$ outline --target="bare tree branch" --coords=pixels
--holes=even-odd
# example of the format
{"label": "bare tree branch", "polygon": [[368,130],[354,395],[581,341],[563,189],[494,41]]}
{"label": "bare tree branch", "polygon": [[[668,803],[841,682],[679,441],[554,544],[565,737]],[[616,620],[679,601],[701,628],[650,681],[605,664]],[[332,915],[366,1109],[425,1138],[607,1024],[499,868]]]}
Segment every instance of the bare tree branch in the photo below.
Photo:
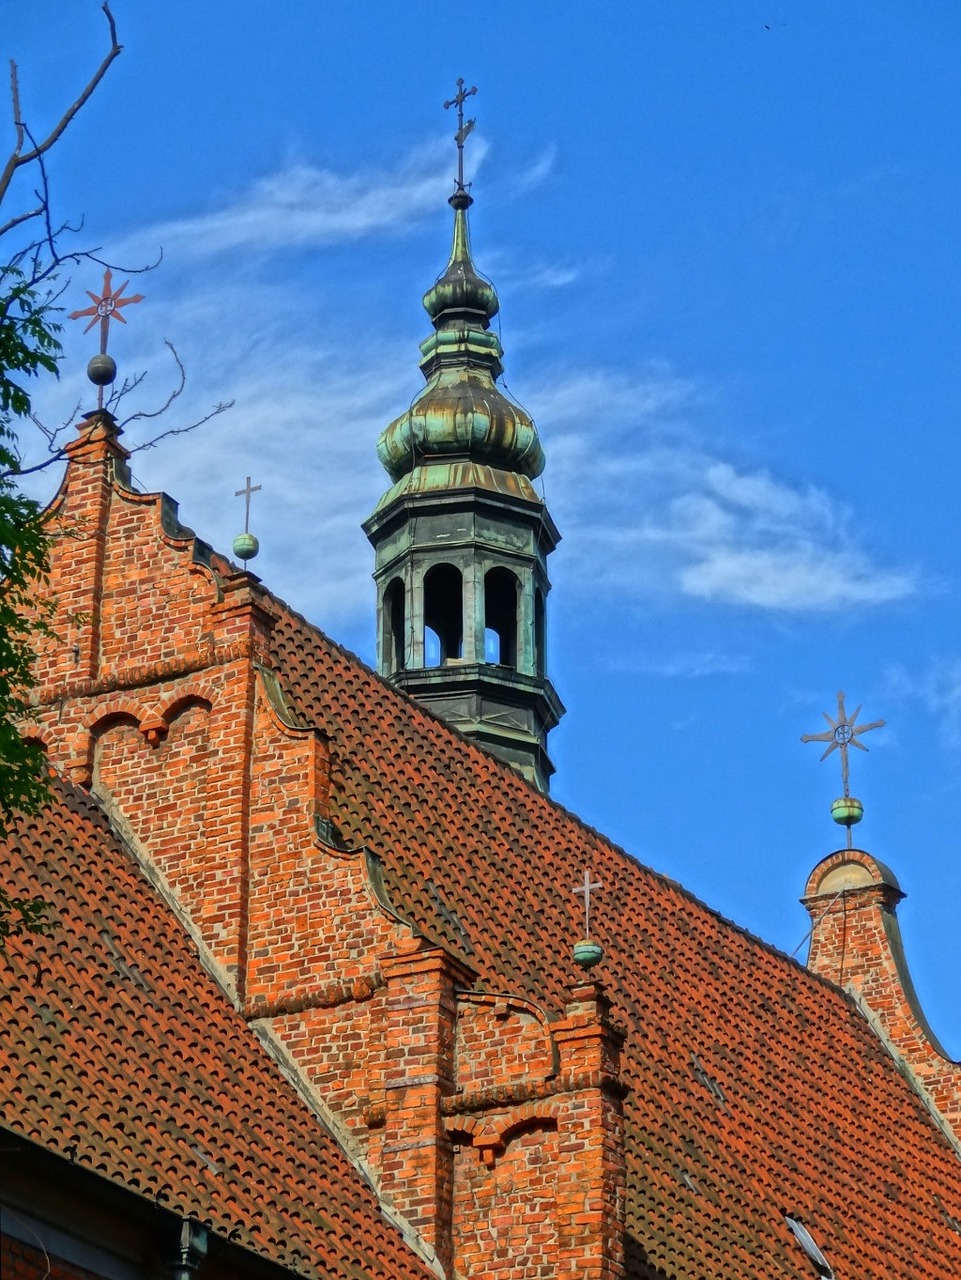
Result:
{"label": "bare tree branch", "polygon": [[6,234],[17,226],[25,222],[41,215],[43,211],[42,205],[31,211],[16,216],[12,218],[6,223],[0,226],[0,237]]}
{"label": "bare tree branch", "polygon": [[139,444],[132,452],[140,452],[155,447],[161,442],[171,437],[179,436],[195,430],[217,416],[232,409],[236,401],[231,400],[224,402],[217,402],[208,413],[186,426],[177,428],[171,428]]}
{"label": "bare tree branch", "polygon": [[[75,233],[83,227],[54,223],[46,156],[100,84],[111,64],[122,51],[108,0],[101,5],[108,24],[111,47],[75,102],[66,109],[46,137],[39,139],[32,133],[22,111],[17,63],[10,62],[10,88],[16,142],[0,173],[0,205],[9,193],[15,173],[26,166],[35,165],[38,178],[33,195],[37,206],[14,215],[0,226],[0,237],[36,219],[42,221],[43,231],[36,230],[36,238],[15,250],[5,266],[0,265],[0,279],[14,283],[0,299],[0,324],[26,325],[38,323],[49,312],[67,285],[56,276],[63,266],[90,262],[118,271],[117,265],[102,258],[100,248],[63,251],[60,242],[65,233]],[[29,411],[29,398],[20,392],[28,414],[46,443],[45,457],[27,464],[13,433],[7,443],[7,453],[0,468],[0,482],[38,472],[66,458],[64,436],[76,417],[52,429]],[[127,417],[121,425],[157,418],[166,413],[186,389],[186,373],[173,343],[165,342],[178,369],[175,387],[157,409],[141,409]],[[187,433],[233,406],[233,401],[219,404],[194,423],[164,431],[146,441],[134,445],[134,451],[154,446],[167,437]],[[125,397],[140,387],[147,375],[141,372],[124,379],[112,392],[105,407],[114,412]],[[56,359],[45,346],[33,362],[52,368]],[[46,320],[48,347],[60,352],[55,336],[58,326]],[[138,274],[151,270],[163,260],[162,248],[154,264],[124,269],[125,273]],[[26,299],[25,319],[14,309]]]}
{"label": "bare tree branch", "polygon": [[[16,468],[0,469],[0,480],[34,474],[66,458],[66,446],[58,443],[64,432],[70,428],[76,420],[79,404],[73,415],[55,429],[48,426],[33,413],[30,417],[47,441],[48,455],[40,460],[24,467],[19,456]],[[177,384],[159,407],[153,410],[142,409],[133,413],[118,423],[120,430],[134,422],[154,419],[166,414],[185,389],[187,380],[185,368],[173,343],[165,338],[165,343],[177,367]],[[154,447],[167,438],[189,433],[232,408],[235,401],[216,403],[206,414],[182,427],[172,427],[146,440],[134,444],[130,451],[136,453]],[[112,392],[105,406],[108,411],[114,411],[124,398],[143,383],[148,374],[142,371],[126,379]]]}
{"label": "bare tree branch", "polygon": [[[157,418],[165,414],[184,391],[186,384],[186,372],[184,366],[174,345],[169,339],[164,339],[164,343],[170,352],[178,370],[178,384],[170,393],[164,403],[155,410],[140,410],[121,421],[119,425],[123,428],[133,422]],[[169,429],[137,446],[137,451],[153,447],[161,441],[171,436],[176,436],[192,431],[218,415],[232,408],[235,402],[232,400],[228,402],[219,402],[204,416],[184,427]],[[122,387],[117,395],[111,399],[116,407],[122,397],[140,383],[146,375],[142,373],[127,386]]]}
{"label": "bare tree branch", "polygon": [[31,141],[31,149],[24,153],[23,148],[27,135],[21,113],[17,65],[12,59],[10,64],[12,105],[16,135],[16,143],[0,175],[0,204],[3,201],[14,175],[18,169],[38,159],[55,144],[95,90],[111,64],[122,51],[122,46],[118,43],[115,22],[108,3],[104,0],[102,7],[107,19],[111,43],[111,48],[77,99],[63,114],[46,139],[38,143]]}
{"label": "bare tree branch", "polygon": [[[138,420],[155,418],[165,413],[182,393],[186,385],[186,372],[184,366],[174,345],[169,339],[164,339],[164,344],[170,352],[178,370],[178,384],[171,392],[164,403],[155,411],[139,411],[122,420],[119,425],[123,428],[131,422]],[[116,407],[127,393],[139,384],[146,375],[141,373],[129,386],[125,385],[108,400],[107,408]]]}

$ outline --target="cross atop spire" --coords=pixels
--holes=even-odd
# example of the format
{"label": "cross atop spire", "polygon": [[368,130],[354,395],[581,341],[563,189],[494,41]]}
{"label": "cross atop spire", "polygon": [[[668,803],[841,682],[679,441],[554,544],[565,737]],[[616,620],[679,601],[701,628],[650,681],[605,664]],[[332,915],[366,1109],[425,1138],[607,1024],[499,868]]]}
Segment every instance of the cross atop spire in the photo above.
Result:
{"label": "cross atop spire", "polygon": [[838,693],[838,715],[836,721],[827,713],[822,713],[829,726],[827,731],[817,734],[802,734],[802,742],[825,742],[830,743],[820,759],[823,760],[837,749],[840,755],[842,780],[845,798],[849,796],[849,774],[848,747],[855,747],[863,751],[869,750],[858,739],[858,735],[884,726],[885,720],[880,720],[865,724],[856,724],[861,710],[860,704],[852,716],[847,716],[845,709],[845,696],[843,692]]}
{"label": "cross atop spire", "polygon": [[458,151],[458,161],[457,192],[463,192],[467,189],[464,182],[464,169],[463,162],[464,142],[476,125],[476,119],[464,120],[464,102],[471,96],[477,94],[477,87],[473,86],[468,89],[464,88],[465,81],[458,77],[457,84],[458,92],[452,99],[444,102],[444,108],[448,109],[455,105],[457,109],[458,129],[454,136]]}
{"label": "cross atop spire", "polygon": [[249,532],[250,501],[252,494],[261,490],[262,486],[258,484],[255,486],[251,485],[251,477],[247,475],[245,487],[235,492],[235,496],[245,496],[245,534]]}
{"label": "cross atop spire", "polygon": [[83,332],[87,333],[99,323],[100,351],[88,364],[88,377],[98,388],[98,409],[102,411],[104,404],[104,387],[113,383],[117,372],[116,362],[107,353],[110,320],[127,323],[121,309],[129,305],[141,302],[144,295],[123,296],[129,284],[129,279],[114,290],[112,283],[112,270],[106,267],[100,295],[86,290],[92,304],[86,308],[70,313],[68,318],[72,320],[91,317]]}

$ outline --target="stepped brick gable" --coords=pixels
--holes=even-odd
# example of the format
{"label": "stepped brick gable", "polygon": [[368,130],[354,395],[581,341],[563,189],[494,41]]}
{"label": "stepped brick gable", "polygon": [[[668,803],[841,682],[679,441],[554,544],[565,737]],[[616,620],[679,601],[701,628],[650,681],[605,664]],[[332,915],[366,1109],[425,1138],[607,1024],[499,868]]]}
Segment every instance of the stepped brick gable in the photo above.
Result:
{"label": "stepped brick gable", "polygon": [[961,1064],[949,1059],[924,1015],[907,966],[896,911],[905,895],[890,869],[866,852],[849,848],[826,857],[811,873],[803,900],[813,920],[809,968],[858,995],[875,1018],[880,1029],[924,1090],[961,1144]]}
{"label": "stepped brick gable", "polygon": [[[24,884],[53,874],[54,850],[70,850],[65,878],[89,905],[136,859],[170,900],[218,979],[185,1015],[198,1044],[224,1037],[223,1081],[255,1033],[272,1051],[280,1111],[267,1117],[277,1168],[285,1169],[284,1126],[292,1124],[291,1159],[309,1139],[282,1070],[328,1119],[316,1138],[393,1240],[396,1262],[356,1263],[365,1274],[481,1276],[654,1280],[747,1277],[801,1280],[814,1274],[784,1215],[807,1226],[839,1277],[943,1279],[961,1272],[961,1159],[852,996],[745,933],[581,824],[523,776],[365,667],[182,526],[164,495],[132,493],[115,424],[102,413],[83,421],[54,510],[65,532],[57,541],[51,589],[65,604],[61,639],[42,654],[36,728],[64,782],[69,819],[61,835],[24,836]],[[107,929],[128,970],[156,985],[170,947],[185,983],[188,945],[165,906],[162,925],[145,908],[135,935]],[[142,1144],[135,1160],[103,1137],[117,1110],[112,1102],[82,1132],[116,1183],[182,1157]],[[300,1169],[277,1181],[270,1239],[285,1241],[284,1195],[298,1224],[326,1214],[327,1185]],[[571,960],[584,923],[574,891],[587,869],[605,886],[591,931],[605,951],[593,982]],[[63,1159],[77,1136],[73,1125],[51,1119],[34,1087],[22,1135]],[[12,986],[23,1006],[23,1043],[42,1061],[44,1015],[29,995],[28,944],[19,944]],[[178,1205],[227,1237],[231,1212],[210,1209],[199,1164],[178,1189]],[[300,1243],[318,1274],[328,1234],[319,1218]],[[157,1072],[176,1071],[177,1042],[168,1022],[156,1050]],[[230,1029],[200,1028],[220,993],[230,998]],[[123,987],[124,1018],[150,1014],[152,996]],[[49,938],[36,945],[64,983],[68,967]],[[114,964],[84,941],[79,966]],[[355,1230],[372,1242],[365,1208]],[[126,908],[110,897],[104,920]],[[28,1080],[26,1064],[7,1080]]]}

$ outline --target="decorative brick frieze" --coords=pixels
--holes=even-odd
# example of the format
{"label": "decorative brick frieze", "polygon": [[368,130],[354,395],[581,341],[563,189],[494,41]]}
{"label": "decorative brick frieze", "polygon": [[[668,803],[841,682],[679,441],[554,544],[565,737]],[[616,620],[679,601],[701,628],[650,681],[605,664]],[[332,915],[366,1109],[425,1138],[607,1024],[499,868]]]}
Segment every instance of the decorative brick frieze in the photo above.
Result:
{"label": "decorative brick frieze", "polygon": [[163,683],[184,676],[205,672],[215,667],[227,665],[251,656],[252,644],[242,637],[227,643],[216,643],[211,635],[209,641],[203,648],[189,648],[179,657],[154,664],[127,666],[92,679],[38,686],[33,692],[31,703],[37,707],[57,706],[65,702]]}
{"label": "decorative brick frieze", "polygon": [[376,970],[345,980],[339,980],[312,989],[302,994],[271,1002],[264,1000],[248,999],[243,1010],[246,1017],[252,1020],[282,1018],[292,1014],[300,1014],[312,1009],[333,1008],[351,1003],[360,1003],[370,1000],[376,992],[384,988],[385,980],[381,972]]}
{"label": "decorative brick frieze", "polygon": [[506,1086],[516,1079],[548,1079],[557,1073],[559,1062],[556,1044],[546,1014],[530,999],[464,990],[458,993],[458,1012],[455,1049],[457,1083],[459,1088],[469,1088],[475,1091]]}
{"label": "decorative brick frieze", "polygon": [[808,880],[803,901],[813,919],[808,966],[817,973],[854,993],[870,1010],[885,1039],[957,1138],[961,1140],[961,1065],[948,1057],[927,1021],[908,970],[896,912],[904,894],[891,870],[863,850],[851,849],[836,852],[817,865]]}

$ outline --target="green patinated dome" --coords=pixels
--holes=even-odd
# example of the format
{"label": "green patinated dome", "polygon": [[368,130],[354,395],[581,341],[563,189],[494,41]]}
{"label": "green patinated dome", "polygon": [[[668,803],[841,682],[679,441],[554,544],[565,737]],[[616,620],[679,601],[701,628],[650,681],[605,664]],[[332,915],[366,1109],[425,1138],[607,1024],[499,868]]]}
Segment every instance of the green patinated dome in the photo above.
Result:
{"label": "green patinated dome", "polygon": [[451,255],[445,271],[424,295],[423,304],[436,328],[446,312],[460,313],[469,312],[472,319],[478,313],[484,317],[483,325],[485,329],[499,309],[499,303],[494,286],[476,272],[470,254],[467,212],[473,198],[465,191],[458,190],[449,200],[455,212],[454,231]]}
{"label": "green patinated dome", "polygon": [[499,306],[495,288],[475,271],[470,254],[467,210],[473,199],[461,189],[449,199],[455,215],[452,251],[445,271],[424,296],[424,304],[436,331],[421,344],[421,368],[428,383],[409,409],[386,428],[378,443],[378,457],[395,482],[424,461],[447,459],[456,456],[533,478],[543,471],[544,457],[534,424],[528,414],[505,396],[495,382],[502,372],[500,341],[488,327]]}

